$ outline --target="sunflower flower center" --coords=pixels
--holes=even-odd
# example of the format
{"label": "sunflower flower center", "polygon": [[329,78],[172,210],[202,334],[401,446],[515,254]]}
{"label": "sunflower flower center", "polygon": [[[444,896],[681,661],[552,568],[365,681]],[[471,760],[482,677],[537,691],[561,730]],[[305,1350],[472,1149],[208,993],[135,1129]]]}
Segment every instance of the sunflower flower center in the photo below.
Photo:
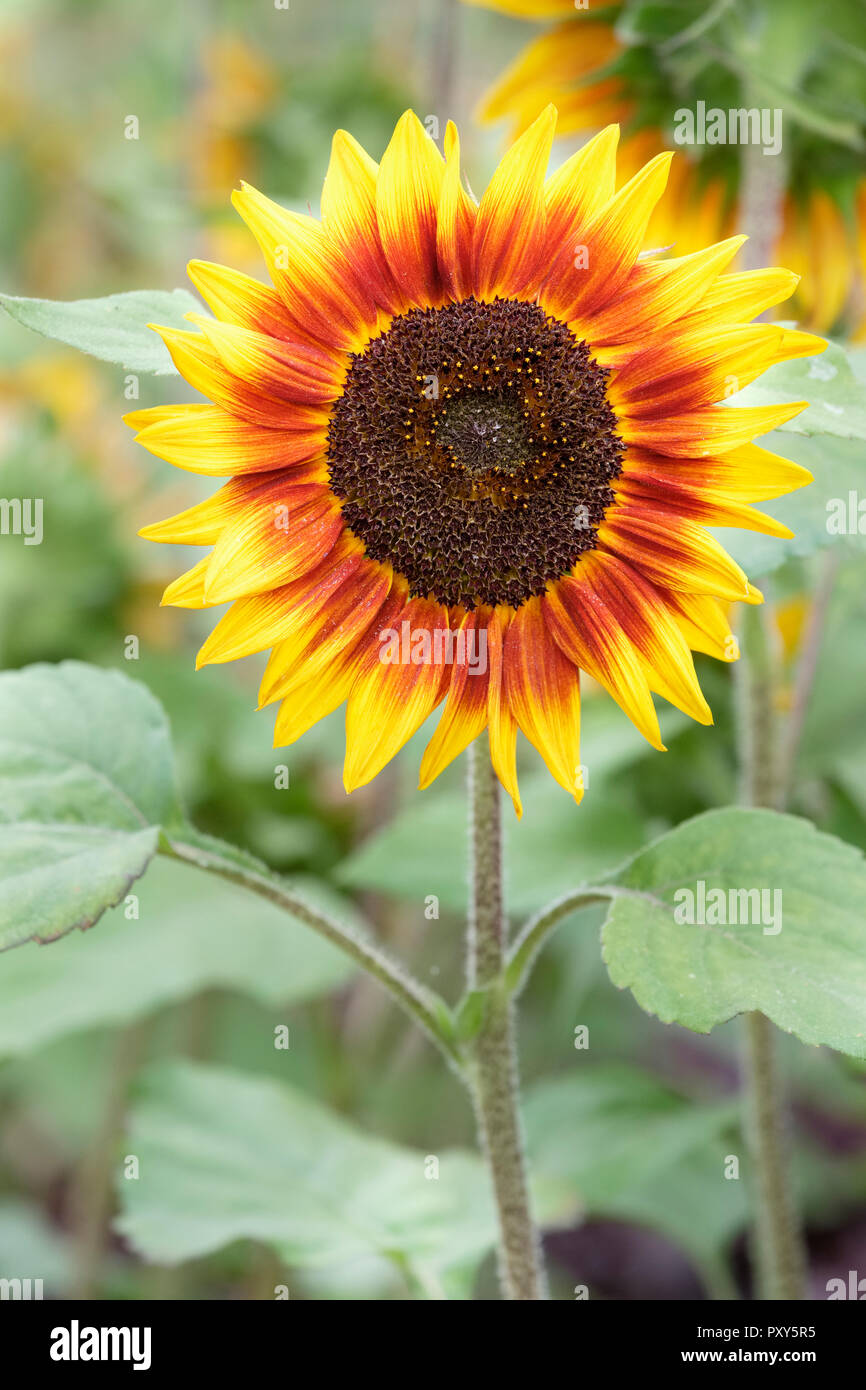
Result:
{"label": "sunflower flower center", "polygon": [[614,498],[611,484],[621,471],[624,449],[605,390],[606,373],[564,323],[547,316],[538,305],[506,299],[483,304],[471,298],[442,308],[414,309],[398,317],[351,362],[342,394],[332,409],[327,448],[330,486],[341,502],[344,519],[372,559],[390,563],[408,582],[413,595],[432,596],[446,605],[519,604],[573,567],[580,555],[595,546],[598,526]]}
{"label": "sunflower flower center", "polygon": [[473,477],[482,478],[493,470],[510,475],[518,474],[534,451],[534,443],[523,402],[516,391],[493,396],[483,391],[468,391],[454,394],[449,388],[450,403],[432,412],[431,426],[436,441],[452,463]]}

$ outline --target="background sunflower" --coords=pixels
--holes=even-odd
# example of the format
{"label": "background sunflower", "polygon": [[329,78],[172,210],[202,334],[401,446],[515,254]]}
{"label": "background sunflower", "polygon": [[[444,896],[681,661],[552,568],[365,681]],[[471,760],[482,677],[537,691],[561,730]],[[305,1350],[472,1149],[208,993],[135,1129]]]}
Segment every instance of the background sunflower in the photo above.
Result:
{"label": "background sunflower", "polygon": [[530,42],[489,90],[480,107],[481,118],[492,122],[509,118],[513,134],[522,131],[548,100],[560,107],[564,130],[585,136],[613,119],[624,125],[623,167],[630,173],[660,148],[673,147],[678,111],[780,111],[777,154],[759,161],[761,182],[776,187],[779,206],[759,209],[767,225],[755,226],[756,207],[747,206],[742,148],[711,141],[681,145],[686,157],[674,174],[677,196],[661,209],[648,228],[648,246],[670,246],[683,254],[742,225],[764,238],[763,251],[803,276],[794,310],[805,325],[821,332],[860,330],[864,301],[862,256],[859,252],[866,125],[866,54],[862,39],[862,9],[856,0],[834,0],[829,6],[736,0],[708,5],[688,0],[647,6],[637,2],[587,8],[555,0],[463,0],[529,21],[560,21]]}

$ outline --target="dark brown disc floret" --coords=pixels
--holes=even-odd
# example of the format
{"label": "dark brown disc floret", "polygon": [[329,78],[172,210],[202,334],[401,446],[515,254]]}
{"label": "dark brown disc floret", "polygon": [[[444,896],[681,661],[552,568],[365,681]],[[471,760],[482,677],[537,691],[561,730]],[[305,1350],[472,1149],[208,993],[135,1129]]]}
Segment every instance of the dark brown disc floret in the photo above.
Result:
{"label": "dark brown disc floret", "polygon": [[595,547],[598,525],[614,499],[611,484],[621,472],[624,449],[605,390],[607,374],[565,324],[548,316],[538,305],[505,299],[483,304],[471,298],[442,308],[414,309],[394,319],[388,329],[352,358],[342,394],[331,411],[327,451],[330,486],[341,502],[344,519],[372,559],[390,563],[408,581],[412,595],[431,596],[448,605],[519,604],[570,570],[581,554]]}

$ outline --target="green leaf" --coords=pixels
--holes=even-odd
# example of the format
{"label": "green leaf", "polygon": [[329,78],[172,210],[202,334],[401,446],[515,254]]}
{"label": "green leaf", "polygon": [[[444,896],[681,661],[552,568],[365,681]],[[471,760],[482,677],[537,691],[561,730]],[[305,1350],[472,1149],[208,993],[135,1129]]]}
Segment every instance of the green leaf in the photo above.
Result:
{"label": "green leaf", "polygon": [[169,731],[162,709],[145,688],[120,673],[103,671],[75,662],[55,666],[39,665],[0,675],[0,948],[31,939],[50,940],[73,928],[91,926],[106,908],[119,902],[156,852],[160,826],[180,818],[173,779]]}
{"label": "green leaf", "polygon": [[[703,1033],[738,1013],[757,1009],[808,1044],[825,1044],[857,1057],[866,1057],[866,865],[859,849],[818,831],[807,821],[770,811],[731,809],[709,812],[684,823],[641,852],[611,879],[625,891],[613,899],[602,933],[604,959],[614,985],[631,990],[641,1007],[662,1019]],[[764,902],[742,897],[747,890],[766,890]],[[677,921],[692,905],[697,922]],[[716,902],[724,905],[713,921]],[[707,896],[721,889],[717,900]]]}
{"label": "green leaf", "polygon": [[170,1264],[208,1254],[233,1241],[250,1237],[270,1244],[290,1267],[344,1268],[373,1257],[407,1275],[413,1287],[427,1297],[468,1297],[477,1264],[494,1242],[495,1220],[486,1171],[477,1156],[447,1149],[437,1152],[438,1178],[425,1176],[426,1155],[373,1138],[295,1089],[233,1071],[183,1062],[157,1065],[140,1078],[124,1146],[139,1159],[139,1179],[119,1181],[120,1231],[148,1260]]}
{"label": "green leaf", "polygon": [[789,559],[806,557],[831,545],[841,546],[855,553],[862,552],[866,543],[858,531],[842,535],[828,529],[829,518],[841,510],[847,524],[849,509],[849,495],[862,496],[866,482],[862,442],[825,434],[814,437],[786,435],[775,432],[761,441],[762,445],[799,463],[812,472],[815,481],[788,496],[759,505],[759,509],[785,523],[794,533],[793,538],[785,539],[739,530],[717,529],[715,533],[725,548],[753,580],[774,571]]}
{"label": "green leaf", "polygon": [[44,1214],[35,1203],[9,1198],[0,1201],[0,1278],[43,1280],[42,1297],[61,1297],[66,1293],[72,1270],[71,1250],[56,1228],[48,1223]]}
{"label": "green leaf", "polygon": [[[0,1056],[21,1055],[58,1038],[88,1028],[129,1023],[212,986],[246,993],[267,1005],[289,1005],[338,988],[353,974],[351,964],[341,952],[266,900],[173,862],[158,862],[137,890],[134,903],[109,913],[94,936],[70,936],[45,951],[32,943],[4,958],[0,968]],[[341,902],[339,912],[346,917],[346,905]]]}
{"label": "green leaf", "polygon": [[[841,118],[825,105],[823,109],[812,97],[803,97],[790,82],[776,80],[774,74],[759,62],[751,62],[734,59],[729,61],[732,70],[760,106],[779,107],[784,111],[786,120],[829,143],[835,143],[859,152],[863,149],[863,136],[856,119]],[[763,30],[773,32],[776,26],[765,21]]]}
{"label": "green leaf", "polygon": [[863,691],[866,686],[866,602],[860,565],[852,565],[837,574],[833,597],[824,624],[822,644],[798,756],[798,769],[804,778],[830,776],[843,785],[855,804],[866,813],[866,725],[863,718]]}
{"label": "green leaf", "polygon": [[827,434],[847,439],[866,439],[866,407],[863,403],[863,392],[845,350],[837,343],[829,342],[825,351],[816,356],[792,360],[771,366],[761,377],[731,398],[732,406],[760,406],[806,400],[810,403],[807,409],[780,427],[784,432],[811,436]]}
{"label": "green leaf", "polygon": [[[207,1255],[234,1241],[253,1238],[273,1247],[288,1267],[350,1282],[352,1269],[363,1268],[368,1281],[384,1267],[407,1280],[416,1297],[467,1298],[479,1263],[494,1244],[496,1227],[487,1174],[476,1155],[447,1149],[429,1155],[372,1138],[294,1088],[234,1071],[185,1061],[152,1065],[139,1079],[123,1150],[139,1158],[138,1180],[117,1179],[121,1214],[116,1227],[145,1259],[169,1265]],[[542,1223],[571,1224],[579,1211],[643,1222],[669,1235],[707,1266],[744,1221],[741,1184],[722,1181],[733,1107],[693,1105],[641,1072],[608,1064],[540,1085],[530,1094],[525,1109],[537,1207]],[[438,1177],[431,1176],[431,1158],[438,1160]]]}
{"label": "green leaf", "polygon": [[856,379],[861,385],[866,384],[866,349],[862,346],[848,348],[847,354],[847,360]]}
{"label": "green leaf", "polygon": [[176,328],[190,328],[184,316],[191,312],[203,312],[200,302],[184,288],[171,291],[145,290],[111,295],[103,298],[72,301],[55,301],[0,294],[0,304],[11,317],[26,327],[48,338],[59,341],[104,361],[118,364],[129,371],[161,375],[177,374],[168,352],[159,336],[146,325],[153,323]]}
{"label": "green leaf", "polygon": [[639,3],[625,7],[615,27],[615,32],[622,43],[627,45],[642,44],[662,44],[679,35],[704,16],[706,6],[687,0],[687,3]]}
{"label": "green leaf", "polygon": [[362,929],[338,922],[296,893],[286,881],[249,855],[201,834],[186,823],[174,795],[168,728],[163,711],[145,688],[121,675],[71,662],[56,668],[40,666],[0,678],[0,719],[9,714],[0,742],[0,794],[6,786],[9,796],[0,816],[7,821],[0,840],[0,946],[16,945],[30,939],[53,940],[75,926],[88,927],[125,896],[130,883],[142,873],[157,850],[239,884],[277,903],[326,937],[384,982],[439,1042],[445,1035],[439,1024],[448,1007],[431,991],[421,989],[402,968],[389,961]]}
{"label": "green leaf", "polygon": [[538,1084],[528,1093],[524,1107],[530,1165],[564,1184],[589,1216],[615,1217],[648,1225],[673,1239],[703,1265],[708,1263],[717,1273],[725,1246],[746,1220],[746,1202],[742,1182],[724,1180],[724,1162],[731,1149],[730,1129],[736,1113],[731,1105],[696,1105],[670,1090],[650,1074],[618,1063],[596,1064],[576,1059],[574,1073]]}
{"label": "green leaf", "polygon": [[51,807],[51,819],[132,830],[168,821],[179,813],[173,779],[169,728],[162,708],[144,686],[121,673],[71,661],[55,666],[40,664],[0,675],[0,747],[2,754],[3,795],[0,812],[4,820],[40,820],[47,804]]}
{"label": "green leaf", "polygon": [[159,828],[118,832],[106,827],[65,826],[61,824],[42,823],[0,826],[0,951],[32,939],[44,943],[53,941],[75,927],[85,930],[96,923],[106,908],[121,902],[133,882],[143,874],[158,848]]}

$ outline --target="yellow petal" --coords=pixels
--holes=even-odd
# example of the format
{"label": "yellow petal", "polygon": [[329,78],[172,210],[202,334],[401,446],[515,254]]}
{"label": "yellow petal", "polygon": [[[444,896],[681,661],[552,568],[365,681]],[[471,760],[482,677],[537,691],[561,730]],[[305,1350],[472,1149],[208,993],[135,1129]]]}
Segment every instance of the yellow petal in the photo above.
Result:
{"label": "yellow petal", "polygon": [[475,229],[475,271],[476,293],[482,300],[492,300],[496,295],[517,296],[531,287],[542,264],[546,218],[544,179],[556,126],[556,109],[549,105],[531,126],[511,147],[499,164],[480,202]]}
{"label": "yellow petal", "polygon": [[407,301],[422,306],[439,303],[442,297],[436,254],[436,218],[445,168],[444,160],[414,112],[407,110],[399,120],[379,167],[376,190],[376,206],[379,235],[391,273]]}

